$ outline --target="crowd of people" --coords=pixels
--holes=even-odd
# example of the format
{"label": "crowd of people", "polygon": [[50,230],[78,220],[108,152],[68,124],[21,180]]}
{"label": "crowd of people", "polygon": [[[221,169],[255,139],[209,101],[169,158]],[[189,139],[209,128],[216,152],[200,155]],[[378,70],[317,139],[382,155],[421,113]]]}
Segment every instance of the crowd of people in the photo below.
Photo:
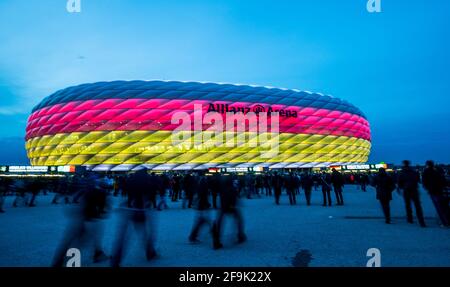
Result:
{"label": "crowd of people", "polygon": [[[376,173],[342,173],[333,168],[331,172],[313,173],[309,171],[277,171],[258,174],[206,174],[198,172],[184,173],[168,172],[161,174],[156,174],[143,168],[134,172],[120,175],[102,174],[80,169],[74,174],[53,178],[36,177],[13,179],[6,177],[0,177],[0,211],[4,212],[4,197],[9,194],[16,194],[13,207],[21,205],[31,207],[36,206],[36,197],[40,191],[54,193],[52,204],[69,204],[78,208],[72,208],[67,229],[54,255],[53,266],[63,266],[66,250],[88,233],[94,249],[94,262],[110,260],[112,266],[120,266],[122,262],[128,234],[132,226],[142,238],[146,257],[149,261],[157,256],[154,245],[155,239],[155,226],[153,212],[160,211],[169,208],[170,202],[182,201],[182,208],[196,208],[197,212],[188,241],[194,244],[199,243],[198,236],[202,227],[207,227],[211,233],[214,250],[222,248],[221,236],[223,219],[227,216],[233,217],[236,223],[237,235],[237,243],[243,243],[247,239],[239,203],[240,198],[248,199],[273,196],[275,205],[279,205],[282,199],[281,194],[285,193],[290,205],[299,204],[299,196],[303,190],[306,205],[311,206],[311,195],[314,189],[322,192],[322,206],[329,207],[333,205],[332,191],[337,205],[344,205],[343,189],[346,184],[357,184],[362,192],[366,192],[368,184],[374,186],[376,191],[376,199],[380,202],[386,223],[391,224],[390,207],[392,193],[396,190],[402,195],[405,203],[407,222],[413,223],[412,203],[414,206],[418,222],[422,227],[426,227],[419,195],[419,182],[428,191],[442,225],[449,227],[448,172],[428,160],[425,170],[420,172],[410,166],[409,161],[404,161],[402,169],[397,172],[387,172],[383,167]],[[117,231],[111,256],[107,256],[102,245],[102,221],[112,211],[111,196],[122,197],[122,202],[117,209],[119,216]],[[215,218],[211,218],[210,209],[217,209]]]}

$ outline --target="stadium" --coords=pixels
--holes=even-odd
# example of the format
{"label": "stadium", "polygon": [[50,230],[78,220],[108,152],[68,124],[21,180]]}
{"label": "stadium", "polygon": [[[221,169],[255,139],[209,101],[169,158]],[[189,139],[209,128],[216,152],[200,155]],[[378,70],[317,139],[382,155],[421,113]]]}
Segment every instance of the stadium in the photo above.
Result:
{"label": "stadium", "polygon": [[[365,116],[358,108],[343,100],[317,93],[288,89],[228,84],[170,81],[115,81],[84,84],[60,90],[42,100],[32,111],[26,126],[26,151],[32,165],[47,166],[80,165],[99,171],[128,171],[142,166],[156,170],[199,170],[214,167],[308,168],[363,163],[367,161],[371,146],[370,126]],[[180,112],[192,119],[196,116],[195,108],[201,106],[200,118],[211,112],[222,115],[229,114],[277,114],[279,119],[277,130],[268,130],[269,138],[278,140],[277,153],[270,157],[262,156],[262,145],[256,146],[244,145],[196,146],[174,145],[173,139],[174,131],[183,133],[183,142],[204,142],[204,137],[197,138],[193,131],[200,130],[204,133],[210,132],[208,124],[202,123],[200,127],[190,124],[182,128],[172,119]],[[250,138],[252,133],[247,126],[244,133]]]}

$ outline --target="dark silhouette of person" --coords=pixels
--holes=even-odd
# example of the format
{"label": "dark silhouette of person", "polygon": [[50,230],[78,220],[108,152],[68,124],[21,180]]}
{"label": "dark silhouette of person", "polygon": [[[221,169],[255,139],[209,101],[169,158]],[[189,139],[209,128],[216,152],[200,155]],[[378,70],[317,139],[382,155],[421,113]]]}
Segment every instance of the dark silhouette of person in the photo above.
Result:
{"label": "dark silhouette of person", "polygon": [[189,236],[189,241],[192,243],[198,243],[199,241],[197,238],[200,230],[202,226],[206,225],[211,226],[211,220],[209,214],[209,210],[211,206],[209,202],[209,190],[208,181],[204,176],[199,179],[197,197],[197,203],[194,207],[197,209],[197,213],[192,230]]}
{"label": "dark silhouette of person", "polygon": [[5,213],[4,206],[5,200],[5,196],[6,196],[11,184],[11,180],[9,178],[5,177],[0,177],[0,213]]}
{"label": "dark silhouette of person", "polygon": [[366,188],[368,183],[369,183],[369,178],[367,174],[365,173],[363,173],[359,175],[359,181],[361,189],[364,192],[366,192]]}
{"label": "dark silhouette of person", "polygon": [[422,175],[422,181],[423,187],[427,190],[434,205],[438,215],[441,221],[442,225],[448,227],[450,219],[449,216],[449,206],[447,200],[444,195],[444,193],[446,186],[446,180],[445,175],[443,171],[436,168],[433,161],[430,160],[426,162],[426,167]]}
{"label": "dark silhouette of person", "polygon": [[274,189],[275,202],[278,206],[280,203],[280,199],[282,191],[283,184],[283,180],[281,175],[277,173],[275,173],[272,177],[272,185]]}
{"label": "dark silhouette of person", "polygon": [[313,179],[309,173],[305,172],[302,176],[301,179],[302,188],[303,188],[305,195],[307,205],[310,206],[311,202],[311,197],[312,189],[314,184]]}
{"label": "dark silhouette of person", "polygon": [[311,175],[313,176],[312,177],[314,188],[314,189],[316,192],[318,188],[320,183],[320,175],[316,173],[315,173]]}
{"label": "dark silhouette of person", "polygon": [[[80,201],[78,208],[74,208],[69,219],[69,223],[64,236],[55,253],[52,264],[53,267],[62,267],[64,262],[65,256],[68,249],[72,247],[74,243],[79,243],[82,237],[86,235],[88,229],[92,230],[92,235],[88,237],[94,242],[94,254],[93,261],[96,262],[107,260],[108,258],[103,251],[101,244],[102,227],[99,221],[104,218],[105,210],[105,206],[104,193],[101,189],[105,188],[102,184],[100,177],[93,172],[89,172],[84,169],[79,169],[74,177],[78,178],[73,183],[72,188],[78,190],[78,197]],[[88,228],[89,226],[93,228]]]}
{"label": "dark silhouette of person", "polygon": [[193,201],[193,200],[197,187],[197,179],[195,175],[191,175],[189,172],[184,178],[184,184],[183,184],[185,192],[185,198],[183,201],[183,208],[185,208],[186,206],[186,200],[187,202],[187,207],[191,209]]}
{"label": "dark silhouette of person", "polygon": [[36,202],[36,198],[39,193],[44,187],[44,183],[42,179],[38,178],[32,178],[27,184],[27,189],[31,194],[32,195],[30,200],[28,204],[29,207],[35,207],[36,205],[35,200]]}
{"label": "dark silhouette of person", "polygon": [[265,192],[266,196],[272,196],[271,178],[272,177],[268,174],[265,174],[264,177],[264,182]]}
{"label": "dark silhouette of person", "polygon": [[217,209],[217,197],[219,193],[220,185],[220,175],[217,173],[210,177],[209,182],[210,190],[212,198],[212,205],[214,209]]}
{"label": "dark silhouette of person", "polygon": [[392,193],[396,188],[394,180],[391,176],[387,174],[385,168],[380,168],[378,173],[374,179],[373,184],[376,189],[376,199],[379,200],[382,208],[386,223],[389,224],[391,223],[390,208],[390,202],[392,199]]}
{"label": "dark silhouette of person", "polygon": [[286,189],[289,199],[290,205],[295,205],[296,203],[296,192],[298,184],[297,179],[292,172],[285,177],[285,184]]}
{"label": "dark silhouette of person", "polygon": [[166,195],[170,189],[170,179],[167,174],[163,174],[161,178],[160,177],[161,187],[159,192],[160,200],[157,206],[157,210],[160,211],[164,209],[168,209],[169,208],[167,203],[166,200]]}
{"label": "dark silhouette of person", "polygon": [[344,183],[344,179],[341,173],[339,172],[334,168],[332,170],[331,178],[331,182],[333,186],[334,191],[336,196],[337,205],[344,205],[343,194],[342,194]]}
{"label": "dark silhouette of person", "polygon": [[331,175],[327,173],[323,173],[320,179],[322,189],[323,197],[323,206],[330,206],[332,205],[331,194]]}
{"label": "dark silhouette of person", "polygon": [[180,196],[181,190],[181,179],[180,175],[176,174],[173,178],[173,188],[172,201],[174,202],[178,200]]}
{"label": "dark silhouette of person", "polygon": [[154,259],[157,255],[154,245],[154,235],[155,233],[153,221],[148,211],[154,205],[153,200],[154,195],[160,187],[155,175],[149,175],[146,169],[142,168],[129,176],[125,183],[126,194],[128,195],[127,202],[122,204],[119,209],[120,214],[116,239],[113,248],[113,252],[111,262],[111,267],[119,267],[121,263],[126,243],[125,241],[128,235],[131,224],[142,238],[143,243],[147,260]]}
{"label": "dark silhouette of person", "polygon": [[398,186],[403,192],[403,197],[404,199],[408,223],[413,223],[413,215],[412,213],[411,200],[414,204],[417,218],[421,227],[426,227],[426,226],[420,201],[418,186],[420,179],[419,173],[412,169],[408,160],[404,160],[402,169],[398,176]]}
{"label": "dark silhouette of person", "polygon": [[71,203],[67,195],[69,182],[68,175],[64,175],[64,176],[58,179],[56,183],[55,192],[55,194],[51,202],[51,204],[58,204],[59,202],[60,197],[64,196],[65,198],[65,202],[66,204]]}
{"label": "dark silhouette of person", "polygon": [[22,178],[17,178],[19,179],[14,180],[13,184],[10,187],[10,188],[16,195],[16,197],[14,201],[13,202],[13,207],[18,207],[19,203],[22,202],[26,205],[26,194],[27,184],[27,180]]}
{"label": "dark silhouette of person", "polygon": [[223,247],[221,240],[221,228],[224,217],[226,215],[232,216],[235,220],[237,227],[238,232],[237,235],[238,239],[238,243],[242,243],[246,241],[246,236],[244,232],[244,225],[242,216],[240,210],[238,206],[238,189],[234,187],[233,182],[233,177],[229,175],[225,175],[220,178],[219,190],[221,206],[216,219],[213,225],[212,231],[213,235],[213,249],[219,249]]}

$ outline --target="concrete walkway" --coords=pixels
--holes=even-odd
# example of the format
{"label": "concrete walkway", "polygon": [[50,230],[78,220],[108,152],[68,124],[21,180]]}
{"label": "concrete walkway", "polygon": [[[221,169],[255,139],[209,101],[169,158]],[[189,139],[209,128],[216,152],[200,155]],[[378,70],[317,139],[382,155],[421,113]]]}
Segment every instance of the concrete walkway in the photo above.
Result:
{"label": "concrete walkway", "polygon": [[[420,228],[417,223],[411,225],[406,222],[402,198],[395,194],[392,204],[393,225],[386,225],[382,216],[381,208],[375,199],[374,188],[369,188],[365,194],[353,186],[347,186],[344,191],[345,206],[321,207],[322,195],[320,191],[313,192],[312,206],[306,207],[303,193],[300,197],[300,204],[296,206],[289,206],[287,197],[283,195],[280,206],[275,206],[273,198],[245,199],[241,201],[248,241],[240,245],[235,244],[234,226],[231,219],[225,222],[223,238],[224,250],[212,251],[210,235],[205,229],[199,238],[204,242],[197,245],[190,245],[187,240],[193,221],[195,211],[181,208],[180,202],[173,204],[169,201],[170,209],[155,213],[157,225],[157,251],[160,257],[147,263],[138,237],[132,233],[128,250],[123,266],[180,266],[184,267],[203,266],[347,266],[364,267],[368,259],[365,254],[369,248],[378,248],[381,252],[381,266],[450,266],[450,230],[439,226],[434,208],[427,194],[422,191],[421,198],[428,228]],[[8,197],[6,203],[6,213],[0,215],[0,266],[49,266],[55,249],[63,234],[67,219],[67,208],[63,204],[55,205],[50,204],[52,196],[40,196],[37,201],[37,207],[31,208],[11,208],[13,197]],[[104,246],[109,255],[116,229],[117,215],[115,211],[105,222]],[[91,263],[92,250],[85,247],[82,251],[82,266],[108,266],[107,262],[96,264]],[[114,205],[119,204],[120,198],[114,198]]]}

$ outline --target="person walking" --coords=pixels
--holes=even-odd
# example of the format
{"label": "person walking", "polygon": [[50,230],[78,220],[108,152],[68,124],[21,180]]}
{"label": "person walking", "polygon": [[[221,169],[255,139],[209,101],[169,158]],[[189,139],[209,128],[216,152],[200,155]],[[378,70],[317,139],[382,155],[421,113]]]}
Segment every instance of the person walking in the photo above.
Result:
{"label": "person walking", "polygon": [[208,180],[204,176],[199,179],[197,197],[196,202],[198,203],[193,206],[197,209],[197,214],[193,225],[192,230],[189,236],[189,241],[192,243],[197,243],[201,242],[197,239],[200,228],[205,225],[211,226],[211,220],[209,214],[209,210],[211,206],[209,202],[209,191]]}
{"label": "person walking", "polygon": [[336,197],[337,205],[344,205],[343,194],[342,194],[344,183],[343,175],[334,168],[332,169],[331,180]]}
{"label": "person walking", "polygon": [[104,217],[105,209],[103,196],[102,185],[102,181],[99,176],[92,172],[80,169],[74,176],[78,179],[72,182],[72,188],[78,190],[78,199],[81,201],[79,205],[71,209],[69,222],[63,238],[55,252],[52,263],[52,267],[62,267],[63,265],[67,250],[72,247],[74,243],[79,242],[86,234],[88,230],[92,230],[90,238],[94,246],[94,251],[93,262],[100,262],[108,259],[103,250],[101,240],[103,230],[100,221]]}
{"label": "person walking", "polygon": [[158,184],[155,177],[148,175],[146,168],[142,168],[127,178],[124,187],[128,196],[127,202],[122,203],[119,209],[120,215],[116,238],[111,259],[111,267],[119,267],[122,262],[123,253],[126,246],[125,241],[128,235],[130,226],[134,227],[137,233],[141,236],[147,260],[151,260],[157,256],[154,244],[155,224],[149,210],[153,205],[153,193],[157,193],[156,189]]}
{"label": "person walking", "polygon": [[436,168],[433,161],[430,160],[426,162],[426,167],[423,173],[422,178],[422,183],[423,187],[427,190],[434,205],[441,222],[443,226],[449,227],[449,206],[444,194],[446,186],[446,179],[444,173]]}
{"label": "person walking", "polygon": [[233,187],[232,181],[232,177],[229,175],[225,175],[221,177],[220,184],[220,198],[221,206],[216,219],[213,226],[213,249],[219,249],[223,247],[221,240],[221,229],[223,218],[227,215],[232,216],[235,220],[237,227],[237,231],[238,243],[242,243],[246,241],[246,236],[244,232],[244,225],[242,215],[238,205],[238,189]]}
{"label": "person walking", "polygon": [[392,199],[392,192],[396,189],[395,183],[392,177],[385,172],[387,171],[383,168],[380,168],[378,174],[375,176],[373,184],[376,189],[376,199],[379,200],[382,208],[385,219],[386,224],[391,224],[390,207],[390,202]]}
{"label": "person walking", "polygon": [[4,207],[5,197],[8,191],[10,185],[10,181],[9,178],[5,177],[0,177],[0,213],[5,213]]}
{"label": "person walking", "polygon": [[412,211],[411,202],[414,204],[417,218],[421,227],[426,227],[420,200],[418,186],[420,179],[419,173],[414,170],[410,167],[410,161],[404,159],[402,169],[398,176],[398,186],[400,190],[402,190],[404,199],[408,223],[413,223],[413,215]]}

